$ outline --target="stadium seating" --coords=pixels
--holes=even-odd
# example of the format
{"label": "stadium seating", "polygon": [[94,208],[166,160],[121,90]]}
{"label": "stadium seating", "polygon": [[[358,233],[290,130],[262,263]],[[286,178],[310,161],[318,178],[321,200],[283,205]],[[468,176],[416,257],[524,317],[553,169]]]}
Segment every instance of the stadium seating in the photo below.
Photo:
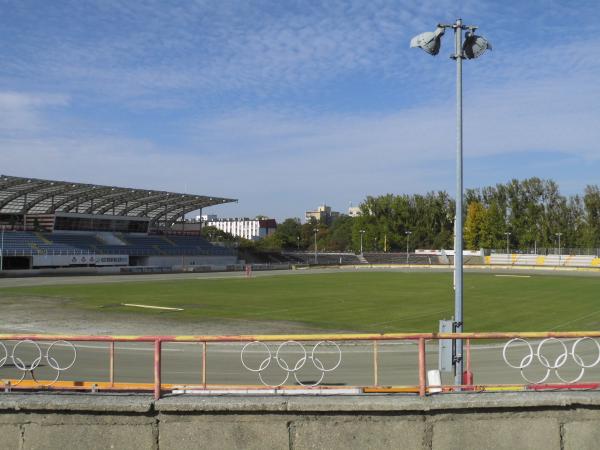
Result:
{"label": "stadium seating", "polygon": [[407,260],[407,253],[364,253],[364,257],[369,264],[399,264],[420,265],[440,264],[440,260],[439,257],[432,255],[425,255],[410,253],[409,252]]}
{"label": "stadium seating", "polygon": [[80,250],[84,250],[91,253],[96,252],[98,248],[102,243],[93,235],[78,235],[63,233],[50,234],[45,232],[42,236],[54,246],[61,245]]}
{"label": "stadium seating", "polygon": [[[350,253],[337,252],[327,253],[319,252],[316,259],[316,263],[320,265],[361,264],[361,263],[357,255]],[[285,252],[278,255],[277,257],[280,261],[272,261],[275,262],[298,264],[315,264],[315,256],[314,252]]]}
{"label": "stadium seating", "polygon": [[227,248],[213,245],[200,236],[166,236],[123,234],[111,241],[121,241],[124,245],[107,244],[100,238],[94,234],[74,233],[44,233],[13,231],[5,231],[4,236],[4,256],[19,255],[52,254],[115,254],[137,256],[167,255],[171,256],[190,255],[204,255],[219,256],[234,255],[234,251]]}
{"label": "stadium seating", "polygon": [[586,255],[570,255],[568,256],[563,256],[565,266],[576,267],[585,267],[592,266],[593,261],[597,257]]}
{"label": "stadium seating", "polygon": [[41,246],[46,243],[34,233],[15,231],[5,231],[3,238],[3,243],[4,253],[10,255],[10,254],[21,255],[29,255],[33,253]]}
{"label": "stadium seating", "polygon": [[547,255],[525,254],[493,254],[486,257],[486,264],[522,266],[530,266],[553,267],[561,266],[570,267],[595,267],[599,265],[600,260],[596,256],[590,255]]}

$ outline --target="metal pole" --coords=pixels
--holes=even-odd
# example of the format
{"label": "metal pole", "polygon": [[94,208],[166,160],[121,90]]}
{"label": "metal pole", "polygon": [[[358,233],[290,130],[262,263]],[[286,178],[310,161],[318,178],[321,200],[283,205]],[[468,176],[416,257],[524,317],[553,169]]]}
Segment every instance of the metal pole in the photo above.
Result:
{"label": "metal pole", "polygon": [[207,385],[206,370],[207,342],[203,342],[202,353],[202,384],[204,389],[206,389]]}
{"label": "metal pole", "polygon": [[154,396],[155,400],[160,399],[161,393],[161,343],[160,339],[156,339],[154,343]]}
{"label": "metal pole", "polygon": [[472,385],[473,383],[473,378],[471,360],[471,352],[470,339],[466,339],[466,370],[467,374],[466,379],[464,384]]}
{"label": "metal pole", "polygon": [[111,341],[109,345],[109,381],[112,388],[114,385],[114,374],[115,352],[115,342]]}
{"label": "metal pole", "polygon": [[411,233],[410,231],[406,231],[406,263],[408,266],[409,262],[409,237]]}
{"label": "metal pole", "polygon": [[0,254],[0,272],[3,271],[3,267],[4,249],[4,233],[5,227],[6,226],[2,225],[1,237]]}
{"label": "metal pole", "polygon": [[[455,222],[456,226],[455,241],[455,329],[456,333],[463,333],[463,213],[463,154],[462,99],[462,61],[463,57],[462,46],[462,20],[458,18],[454,26],[455,38],[456,81],[456,111],[457,115],[456,138],[456,211]],[[462,385],[463,363],[463,343],[462,339],[457,339],[456,344],[455,385]]]}
{"label": "metal pole", "polygon": [[559,256],[559,267],[561,264],[561,237],[562,233],[558,233],[558,238]]}
{"label": "metal pole", "polygon": [[378,386],[379,382],[378,369],[378,341],[374,339],[373,344],[373,357],[374,379],[374,386]]}
{"label": "metal pole", "polygon": [[419,395],[422,397],[426,395],[426,356],[425,351],[426,351],[424,338],[419,338],[418,343],[418,360],[419,382]]}
{"label": "metal pole", "polygon": [[314,261],[316,265],[318,260],[317,257],[317,235],[318,229],[314,229]]}
{"label": "metal pole", "polygon": [[361,257],[363,254],[363,236],[365,232],[364,230],[359,230],[360,236],[360,251]]}

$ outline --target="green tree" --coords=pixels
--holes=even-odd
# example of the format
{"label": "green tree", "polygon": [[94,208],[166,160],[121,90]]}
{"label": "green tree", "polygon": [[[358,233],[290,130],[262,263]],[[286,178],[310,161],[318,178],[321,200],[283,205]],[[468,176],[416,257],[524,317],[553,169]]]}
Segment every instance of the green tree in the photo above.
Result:
{"label": "green tree", "polygon": [[351,216],[343,215],[333,221],[330,228],[328,229],[326,246],[327,250],[334,251],[347,251],[352,249],[352,233],[354,220]]}
{"label": "green tree", "polygon": [[504,214],[500,207],[497,203],[493,203],[488,209],[485,216],[485,220],[481,228],[481,233],[480,244],[483,248],[500,249],[504,248],[506,236],[504,234],[507,230]]}
{"label": "green tree", "polygon": [[278,235],[274,233],[270,235],[254,241],[254,246],[256,250],[262,251],[273,252],[273,251],[277,252],[282,251],[283,243]]}
{"label": "green tree", "polygon": [[584,245],[587,247],[600,247],[600,188],[596,185],[589,185],[585,187],[583,199],[584,209],[584,221],[585,221],[583,233],[584,239]]}
{"label": "green tree", "polygon": [[424,195],[395,195],[389,194],[377,197],[367,197],[364,202],[360,204],[362,215],[354,220],[352,228],[352,247],[357,253],[360,249],[361,230],[365,231],[363,238],[363,251],[382,251],[386,242],[388,249],[394,251],[403,251],[406,247],[406,233],[410,231],[410,248],[438,248],[447,247],[452,239],[452,219],[454,212],[454,202],[446,192],[431,192]]}
{"label": "green tree", "polygon": [[[278,225],[274,234],[279,242],[280,242],[283,249],[297,249],[300,243],[298,238],[302,236],[302,226],[298,218],[288,218]],[[303,248],[305,248],[304,241],[303,243]]]}
{"label": "green tree", "polygon": [[465,244],[468,249],[476,250],[481,247],[482,238],[485,228],[487,212],[483,205],[477,201],[473,201],[468,204],[464,233]]}
{"label": "green tree", "polygon": [[219,229],[213,226],[206,226],[202,228],[201,235],[211,242],[233,242],[237,241],[236,237],[229,233]]}

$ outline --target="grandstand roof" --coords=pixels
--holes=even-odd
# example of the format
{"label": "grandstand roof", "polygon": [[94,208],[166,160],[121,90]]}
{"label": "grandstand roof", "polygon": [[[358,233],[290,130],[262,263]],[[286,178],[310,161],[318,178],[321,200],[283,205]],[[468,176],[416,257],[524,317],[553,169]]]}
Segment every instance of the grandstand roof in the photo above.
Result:
{"label": "grandstand roof", "polygon": [[58,212],[64,212],[103,215],[111,215],[148,218],[153,222],[163,221],[172,222],[189,212],[215,205],[238,201],[233,199],[142,189],[98,185],[0,175],[0,214],[52,214]]}

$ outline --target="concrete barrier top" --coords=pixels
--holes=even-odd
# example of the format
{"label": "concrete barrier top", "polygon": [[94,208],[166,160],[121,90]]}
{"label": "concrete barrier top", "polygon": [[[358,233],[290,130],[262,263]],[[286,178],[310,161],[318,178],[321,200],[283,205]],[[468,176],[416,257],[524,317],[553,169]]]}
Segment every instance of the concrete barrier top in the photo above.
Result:
{"label": "concrete barrier top", "polygon": [[10,393],[0,394],[0,412],[21,411],[117,412],[144,413],[153,411],[162,412],[200,412],[261,413],[285,412],[308,413],[339,412],[412,412],[416,413],[455,410],[516,409],[522,408],[593,407],[600,407],[600,391],[586,392],[553,392],[547,393],[537,392],[458,394],[434,396],[423,398],[412,396],[389,395],[383,394],[356,396],[289,396],[283,397],[251,396],[197,396],[191,395],[171,396],[155,401],[150,395],[140,394],[115,395],[103,394],[18,394]]}

